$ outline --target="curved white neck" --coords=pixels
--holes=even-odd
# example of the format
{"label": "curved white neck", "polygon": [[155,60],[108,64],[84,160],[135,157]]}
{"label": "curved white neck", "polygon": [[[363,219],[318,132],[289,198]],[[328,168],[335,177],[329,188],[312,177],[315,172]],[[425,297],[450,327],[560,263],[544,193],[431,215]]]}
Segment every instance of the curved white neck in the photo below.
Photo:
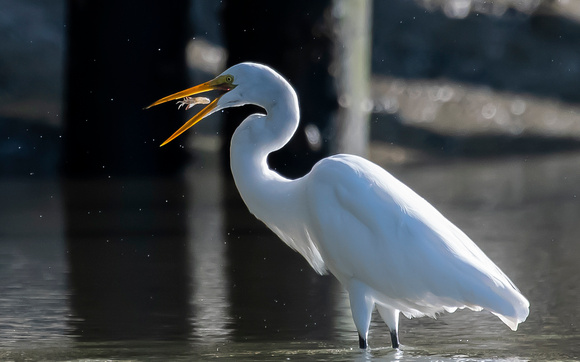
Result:
{"label": "curved white neck", "polygon": [[299,121],[299,109],[295,93],[291,90],[284,93],[284,98],[273,101],[266,107],[267,115],[254,114],[245,119],[235,131],[231,141],[230,156],[232,173],[237,187],[246,204],[252,213],[267,224],[273,208],[280,210],[285,198],[287,188],[291,187],[292,180],[287,179],[270,169],[267,163],[268,154],[283,147],[291,138],[296,131]]}
{"label": "curved white neck", "polygon": [[230,152],[232,173],[237,187],[250,212],[262,221],[284,241],[289,246],[303,255],[313,268],[322,275],[325,271],[324,263],[318,250],[304,226],[309,213],[307,208],[306,195],[303,188],[305,178],[294,180],[287,179],[270,169],[267,163],[268,154],[283,147],[291,138],[297,129],[299,118],[299,110],[296,96],[293,90],[288,86],[282,98],[272,102],[266,107],[267,115],[254,114],[247,118],[236,130],[232,138]]}

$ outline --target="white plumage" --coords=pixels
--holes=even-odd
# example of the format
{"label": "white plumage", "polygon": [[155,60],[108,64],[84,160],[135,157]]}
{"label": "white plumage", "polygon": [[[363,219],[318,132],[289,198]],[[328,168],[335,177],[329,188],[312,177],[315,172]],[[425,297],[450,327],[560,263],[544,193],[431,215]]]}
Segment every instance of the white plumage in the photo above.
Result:
{"label": "white plumage", "polygon": [[289,83],[269,67],[252,63],[243,63],[232,67],[211,81],[164,98],[151,105],[215,89],[225,91],[167,140],[165,144],[208,115],[223,108],[252,104],[263,107],[267,114],[252,114],[236,129],[231,142],[231,166],[236,185],[249,210],[279,236],[285,243],[305,257],[311,266],[320,274],[330,271],[348,291],[354,321],[359,334],[360,346],[366,347],[371,314],[375,306],[391,331],[392,347],[398,347],[398,319],[401,312],[408,317],[433,316],[444,311],[453,312],[458,308],[485,309],[496,315],[513,330],[528,317],[529,303],[504,273],[461,231],[426,201],[383,169],[368,160],[352,155],[337,155],[320,160],[305,177],[294,180],[286,179],[268,167],[267,156],[287,143],[295,132],[299,121],[299,109],[296,95]]}

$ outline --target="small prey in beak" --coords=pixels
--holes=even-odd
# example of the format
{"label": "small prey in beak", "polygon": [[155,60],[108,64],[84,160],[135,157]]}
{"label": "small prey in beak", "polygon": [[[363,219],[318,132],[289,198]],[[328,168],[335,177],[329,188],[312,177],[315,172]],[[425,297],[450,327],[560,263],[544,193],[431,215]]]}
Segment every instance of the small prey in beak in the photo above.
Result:
{"label": "small prey in beak", "polygon": [[198,104],[209,104],[210,102],[209,98],[203,97],[190,97],[188,96],[179,101],[177,101],[178,107],[179,110],[183,106],[185,106],[185,110],[187,110]]}
{"label": "small prey in beak", "polygon": [[[218,76],[214,79],[204,83],[162,98],[145,108],[147,109],[165,102],[178,99],[178,108],[185,106],[186,110],[198,104],[208,104],[204,108],[189,120],[165,141],[160,145],[163,146],[177,137],[186,130],[194,125],[202,119],[207,116],[218,110],[217,105],[221,96],[235,88],[234,79],[232,75],[227,74]],[[217,96],[213,101],[205,97],[192,97],[193,95],[214,90],[223,91],[221,95]]]}

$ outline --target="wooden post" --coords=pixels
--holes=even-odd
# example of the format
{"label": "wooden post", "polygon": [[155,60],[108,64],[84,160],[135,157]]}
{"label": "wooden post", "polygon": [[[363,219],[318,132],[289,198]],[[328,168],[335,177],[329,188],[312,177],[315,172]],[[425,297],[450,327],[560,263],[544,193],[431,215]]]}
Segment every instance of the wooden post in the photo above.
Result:
{"label": "wooden post", "polygon": [[336,119],[336,130],[333,151],[366,156],[368,152],[369,128],[369,115],[372,109],[372,104],[369,93],[370,73],[371,16],[372,0],[334,0],[333,14],[335,18],[336,40],[335,71],[337,82],[339,109]]}

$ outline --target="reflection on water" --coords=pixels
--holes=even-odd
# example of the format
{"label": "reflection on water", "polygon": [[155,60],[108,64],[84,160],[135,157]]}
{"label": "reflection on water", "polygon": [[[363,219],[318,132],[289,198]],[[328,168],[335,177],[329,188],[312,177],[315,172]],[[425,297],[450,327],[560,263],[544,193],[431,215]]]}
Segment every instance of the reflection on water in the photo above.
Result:
{"label": "reflection on water", "polygon": [[580,235],[580,158],[578,153],[548,156],[518,157],[503,160],[449,161],[429,164],[389,166],[390,171],[424,196],[464,230],[509,275],[531,302],[531,314],[515,333],[509,330],[495,316],[485,312],[460,311],[433,319],[400,320],[401,351],[390,350],[386,326],[375,317],[371,329],[371,351],[359,351],[346,295],[333,278],[316,275],[302,258],[280,242],[247,212],[231,182],[218,176],[210,159],[192,166],[183,179],[168,180],[149,179],[57,182],[42,180],[0,181],[0,193],[5,201],[0,210],[0,358],[97,359],[183,360],[220,358],[234,360],[274,359],[383,360],[552,360],[573,359],[580,355],[579,315]]}
{"label": "reflection on water", "polygon": [[227,246],[224,237],[225,229],[223,211],[224,203],[222,189],[222,178],[216,177],[215,172],[198,172],[190,169],[187,174],[188,196],[189,194],[187,219],[188,231],[187,239],[190,246],[190,262],[193,290],[191,299],[192,317],[190,321],[192,325],[192,339],[210,341],[214,343],[227,341],[231,333],[229,311],[229,293],[231,284],[226,277],[226,270],[228,263],[225,255]]}
{"label": "reflection on water", "polygon": [[130,339],[158,339],[165,340],[186,339],[190,332],[189,317],[190,280],[187,255],[185,186],[181,180],[154,180],[124,180],[100,182],[90,181],[70,181],[63,183],[63,193],[66,221],[66,250],[69,267],[68,277],[70,298],[71,314],[69,321],[72,336],[83,341]]}

